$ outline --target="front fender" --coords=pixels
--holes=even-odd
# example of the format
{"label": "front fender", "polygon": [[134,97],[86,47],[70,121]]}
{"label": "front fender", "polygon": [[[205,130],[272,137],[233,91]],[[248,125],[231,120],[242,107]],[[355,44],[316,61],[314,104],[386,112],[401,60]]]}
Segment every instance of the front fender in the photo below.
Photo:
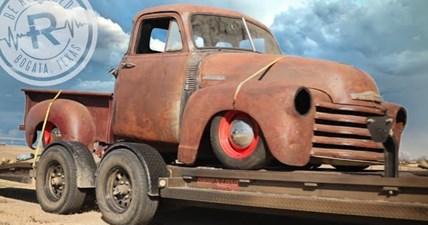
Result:
{"label": "front fender", "polygon": [[[305,165],[309,162],[312,145],[314,118],[314,114],[315,110],[312,102],[313,100],[309,90],[305,88],[297,86],[289,86],[274,82],[265,83],[261,86],[259,81],[249,82],[241,91],[237,98],[235,106],[237,110],[245,112],[255,119],[259,125],[272,155],[280,162],[288,165],[301,166]],[[299,97],[302,93],[308,95],[305,97]]]}
{"label": "front fender", "polygon": [[381,104],[383,105],[382,106],[387,109],[387,116],[393,118],[393,123],[392,127],[393,133],[394,136],[398,146],[400,145],[401,137],[401,135],[407,123],[407,112],[404,107],[401,106],[396,104],[385,102]]}
{"label": "front fender", "polygon": [[187,103],[184,111],[181,124],[178,153],[178,160],[186,164],[193,164],[196,159],[197,153],[202,135],[207,124],[216,113],[223,111],[233,109],[233,95],[237,85],[229,84],[225,84],[223,85],[214,86],[201,89],[192,94]]}
{"label": "front fender", "polygon": [[268,83],[257,81],[249,81],[241,90],[234,104],[233,98],[236,88],[236,84],[228,84],[201,89],[193,94],[189,100],[184,111],[181,127],[180,138],[180,143],[178,151],[178,160],[186,164],[191,164],[195,162],[201,138],[205,128],[213,116],[220,112],[228,110],[236,110],[244,112],[248,114],[256,120],[261,128],[268,146],[273,156],[281,162],[290,165],[296,165],[300,166],[304,165],[309,161],[312,142],[314,119],[314,107],[310,101],[308,111],[303,115],[299,114],[294,108],[294,104],[297,91],[303,89],[300,87],[292,87],[272,82]]}
{"label": "front fender", "polygon": [[[64,99],[58,99],[51,106],[48,122],[53,124],[61,131],[62,139],[66,141],[75,141],[80,142],[91,148],[95,140],[95,124],[89,110],[83,105],[75,101]],[[37,104],[30,109],[26,117],[25,121],[26,141],[28,146],[31,147],[36,140],[36,133],[38,128],[39,130],[42,123],[43,125],[44,118],[49,104],[51,100],[46,100]]]}

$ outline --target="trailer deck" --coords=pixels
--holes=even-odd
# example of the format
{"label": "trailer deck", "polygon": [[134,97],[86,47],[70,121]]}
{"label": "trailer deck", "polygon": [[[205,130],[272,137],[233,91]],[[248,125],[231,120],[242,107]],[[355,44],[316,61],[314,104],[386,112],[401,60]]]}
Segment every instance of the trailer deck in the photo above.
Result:
{"label": "trailer deck", "polygon": [[356,173],[343,173],[331,171],[243,171],[209,168],[185,168],[173,166],[168,166],[171,176],[159,179],[160,194],[162,198],[178,199],[189,201],[265,209],[345,215],[391,219],[421,221],[428,221],[428,172],[423,171],[415,172],[401,172],[399,178],[390,178],[382,177],[382,171],[368,171]]}
{"label": "trailer deck", "polygon": [[30,173],[32,169],[32,163],[30,162],[19,162],[15,163],[8,164],[2,165],[0,165],[0,179],[2,179],[23,183],[32,183],[32,179],[30,175]]}
{"label": "trailer deck", "polygon": [[[212,205],[216,207],[281,214],[288,214],[311,213],[331,217],[350,216],[400,221],[417,222],[428,221],[428,171],[421,170],[407,171],[400,171],[398,178],[384,177],[384,170],[368,170],[361,172],[338,172],[331,169],[305,170],[271,171],[266,170],[252,171],[233,170],[204,167],[191,168],[178,166],[167,166],[171,176],[159,178],[160,198],[186,201],[195,204]],[[20,162],[0,166],[0,178],[25,183],[31,183],[32,179],[30,176],[32,168],[31,163],[25,162]]]}

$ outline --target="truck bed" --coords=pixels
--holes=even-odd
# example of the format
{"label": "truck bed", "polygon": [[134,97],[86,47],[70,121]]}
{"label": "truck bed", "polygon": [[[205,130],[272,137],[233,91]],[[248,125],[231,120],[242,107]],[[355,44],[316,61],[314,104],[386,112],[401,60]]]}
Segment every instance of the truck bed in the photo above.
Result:
{"label": "truck bed", "polygon": [[[111,133],[110,124],[112,112],[113,100],[113,93],[89,92],[73,91],[67,90],[62,92],[58,99],[67,99],[75,101],[80,103],[86,107],[94,120],[96,127],[96,140],[107,143],[111,141],[112,137]],[[34,105],[43,101],[53,99],[59,90],[28,89],[21,89],[24,91],[26,98],[26,105],[24,118],[27,118],[27,114]],[[25,125],[21,125],[19,130],[25,130]],[[26,124],[26,121],[23,122]]]}

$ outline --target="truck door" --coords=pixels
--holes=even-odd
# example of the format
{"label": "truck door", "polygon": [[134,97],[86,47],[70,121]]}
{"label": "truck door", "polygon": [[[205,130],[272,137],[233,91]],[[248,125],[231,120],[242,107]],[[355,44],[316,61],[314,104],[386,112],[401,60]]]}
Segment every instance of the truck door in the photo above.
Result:
{"label": "truck door", "polygon": [[165,14],[146,15],[139,18],[134,25],[134,31],[131,37],[131,43],[127,55],[123,58],[118,72],[115,89],[115,99],[112,129],[116,138],[156,141],[171,143],[178,143],[179,121],[182,100],[188,50],[182,30],[183,25],[178,15],[171,13],[163,13]]}

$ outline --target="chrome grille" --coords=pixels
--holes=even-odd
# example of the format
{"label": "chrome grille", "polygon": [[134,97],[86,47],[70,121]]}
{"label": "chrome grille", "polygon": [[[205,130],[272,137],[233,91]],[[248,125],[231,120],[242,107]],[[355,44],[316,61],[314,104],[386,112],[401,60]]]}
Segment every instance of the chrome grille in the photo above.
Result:
{"label": "chrome grille", "polygon": [[343,105],[328,103],[318,103],[316,107],[314,131],[312,154],[313,156],[354,160],[383,161],[384,156],[382,144],[372,141],[369,131],[366,125],[367,118],[373,116],[385,116],[385,110],[378,108],[372,108],[360,106]]}

